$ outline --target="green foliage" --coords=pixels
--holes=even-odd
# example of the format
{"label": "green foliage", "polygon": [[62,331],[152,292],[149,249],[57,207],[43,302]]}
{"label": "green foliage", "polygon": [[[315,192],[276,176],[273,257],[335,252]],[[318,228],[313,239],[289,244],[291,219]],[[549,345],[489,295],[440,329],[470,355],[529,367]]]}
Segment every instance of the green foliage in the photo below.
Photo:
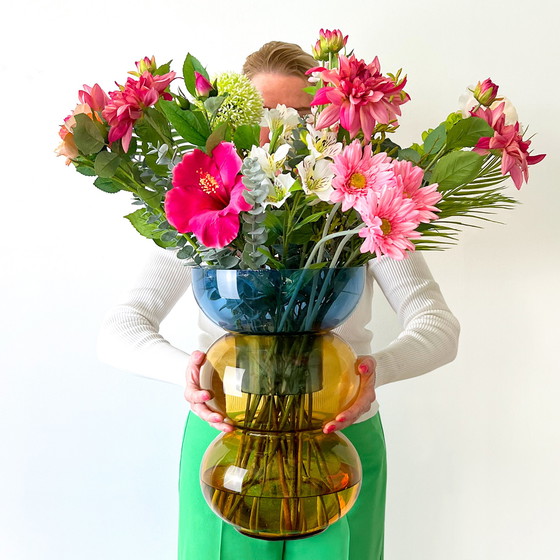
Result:
{"label": "green foliage", "polygon": [[443,123],[429,133],[424,140],[424,153],[429,154],[435,154],[442,149],[446,142],[446,136],[447,138],[445,123]]}
{"label": "green foliage", "polygon": [[253,145],[259,145],[260,126],[256,125],[243,125],[236,128],[233,138],[236,148],[240,151],[242,150],[249,151]]}
{"label": "green foliage", "polygon": [[191,95],[196,96],[196,91],[195,84],[196,82],[195,71],[199,73],[209,80],[209,76],[206,70],[199,61],[195,57],[188,53],[185,59],[183,66],[183,75],[184,81],[188,91]]}
{"label": "green foliage", "polygon": [[120,157],[114,153],[106,151],[103,151],[98,153],[95,159],[94,170],[94,174],[102,178],[109,178],[113,177],[120,164]]}
{"label": "green foliage", "polygon": [[[173,101],[160,101],[159,104],[165,115],[168,119],[179,135],[192,144],[199,147],[204,147],[207,140],[211,133],[211,131],[203,115],[199,111],[183,110]],[[202,119],[197,116],[197,113],[202,116]]]}
{"label": "green foliage", "polygon": [[483,164],[483,157],[473,152],[460,151],[450,153],[442,157],[437,163],[434,168],[431,178],[431,183],[438,183],[440,191],[444,191],[469,182],[477,176]]}
{"label": "green foliage", "polygon": [[446,149],[453,150],[466,147],[474,147],[481,137],[492,137],[494,133],[493,129],[487,122],[480,118],[476,117],[469,117],[455,123],[450,129],[447,136]]}
{"label": "green foliage", "polygon": [[132,225],[140,235],[152,240],[161,247],[171,247],[177,245],[174,241],[176,236],[172,237],[169,236],[165,237],[166,231],[159,228],[158,223],[151,220],[152,214],[145,209],[141,208],[130,214],[124,216]]}
{"label": "green foliage", "polygon": [[93,183],[96,187],[105,192],[110,193],[114,193],[119,192],[123,188],[117,183],[109,178],[98,177]]}
{"label": "green foliage", "polygon": [[73,131],[74,140],[80,152],[85,155],[94,154],[98,152],[104,147],[105,143],[104,137],[92,119],[85,114],[75,114],[76,125]]}

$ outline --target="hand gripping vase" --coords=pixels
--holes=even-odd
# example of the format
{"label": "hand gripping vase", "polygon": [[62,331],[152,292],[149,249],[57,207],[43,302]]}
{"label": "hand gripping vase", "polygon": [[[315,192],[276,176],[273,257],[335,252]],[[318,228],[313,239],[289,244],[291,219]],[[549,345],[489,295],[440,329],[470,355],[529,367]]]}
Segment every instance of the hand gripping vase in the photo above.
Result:
{"label": "hand gripping vase", "polygon": [[218,436],[206,451],[201,466],[201,486],[207,502],[215,513],[245,535],[268,540],[301,538],[319,533],[346,514],[356,501],[361,483],[361,465],[356,450],[342,433],[323,434],[322,426],[351,404],[356,396],[360,381],[355,369],[356,355],[347,343],[330,331],[349,317],[361,297],[365,279],[365,268],[275,270],[227,270],[204,268],[193,268],[193,290],[199,306],[212,321],[229,332],[210,347],[201,374],[201,387],[213,393],[208,406],[229,418],[236,430]]}

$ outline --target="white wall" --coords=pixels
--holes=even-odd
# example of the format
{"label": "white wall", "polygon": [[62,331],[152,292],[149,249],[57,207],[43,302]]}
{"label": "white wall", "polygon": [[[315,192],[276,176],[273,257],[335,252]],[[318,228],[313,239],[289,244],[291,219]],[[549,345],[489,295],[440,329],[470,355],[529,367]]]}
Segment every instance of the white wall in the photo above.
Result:
{"label": "white wall", "polygon": [[[521,207],[497,217],[508,224],[467,231],[457,249],[428,256],[432,269],[462,326],[461,353],[454,363],[423,377],[378,390],[388,444],[389,474],[386,559],[391,560],[552,560],[558,557],[555,535],[560,517],[559,455],[558,276],[559,202],[558,124],[558,9],[554,1],[473,1],[455,6],[444,0],[387,2],[240,2],[79,2],[30,0],[4,7],[0,52],[1,88],[2,274],[0,433],[0,557],[7,560],[171,559],[175,557],[178,464],[185,411],[181,388],[121,373],[98,363],[94,353],[95,336],[104,311],[119,298],[141,263],[147,244],[120,217],[129,210],[127,197],[105,195],[54,157],[58,125],[75,103],[78,88],[96,81],[109,90],[141,56],[155,54],[160,62],[173,58],[178,70],[188,49],[213,71],[238,70],[245,55],[270,39],[292,40],[308,47],[321,27],[341,27],[362,58],[379,55],[383,70],[406,69],[412,101],[405,106],[399,137],[405,145],[452,110],[465,87],[490,76],[516,104],[523,123],[532,125],[535,153],[548,152],[546,160],[531,170],[531,182],[520,191]],[[189,324],[180,306],[165,328],[175,343],[188,349]],[[378,345],[388,341],[396,327],[383,302],[378,302]]]}

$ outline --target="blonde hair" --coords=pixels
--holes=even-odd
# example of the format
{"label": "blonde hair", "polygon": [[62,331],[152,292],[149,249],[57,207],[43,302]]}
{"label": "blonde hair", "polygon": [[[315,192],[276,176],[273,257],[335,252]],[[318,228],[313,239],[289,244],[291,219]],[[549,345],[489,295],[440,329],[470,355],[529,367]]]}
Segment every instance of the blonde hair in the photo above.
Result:
{"label": "blonde hair", "polygon": [[317,61],[308,53],[307,53],[297,44],[278,41],[271,41],[262,46],[259,50],[249,55],[244,63],[242,71],[249,79],[260,73],[273,73],[300,77],[307,79],[306,73],[309,69],[318,65]]}

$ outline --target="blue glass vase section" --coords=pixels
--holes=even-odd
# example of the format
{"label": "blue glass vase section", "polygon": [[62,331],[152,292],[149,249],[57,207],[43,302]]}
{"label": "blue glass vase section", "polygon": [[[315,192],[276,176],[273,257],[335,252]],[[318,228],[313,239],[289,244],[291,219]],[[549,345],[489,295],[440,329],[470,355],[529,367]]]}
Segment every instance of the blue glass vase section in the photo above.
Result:
{"label": "blue glass vase section", "polygon": [[257,334],[320,332],[335,328],[348,318],[360,300],[364,288],[366,271],[364,267],[310,269],[254,270],[240,270],[205,268],[200,267],[192,269],[192,283],[194,295],[202,311],[217,325],[230,332]]}

